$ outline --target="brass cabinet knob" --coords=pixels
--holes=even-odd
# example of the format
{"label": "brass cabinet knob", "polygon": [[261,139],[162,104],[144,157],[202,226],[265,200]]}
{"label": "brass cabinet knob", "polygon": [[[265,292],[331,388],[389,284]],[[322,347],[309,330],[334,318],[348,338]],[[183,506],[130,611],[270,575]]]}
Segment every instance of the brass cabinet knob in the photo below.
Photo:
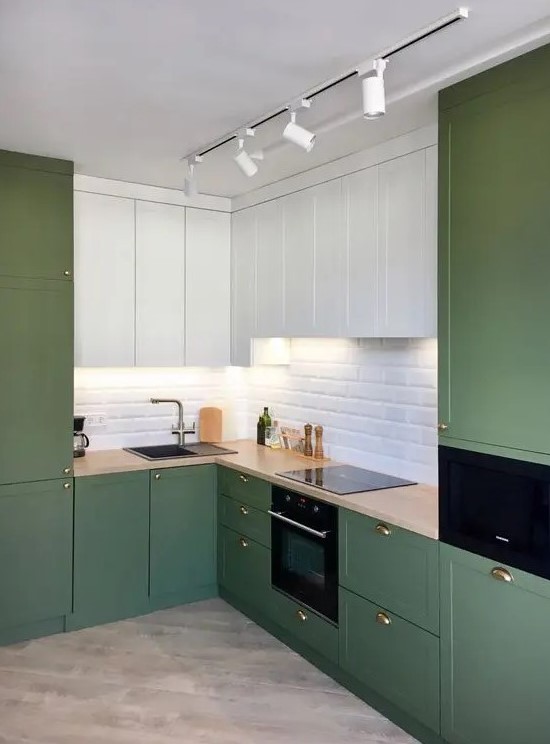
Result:
{"label": "brass cabinet knob", "polygon": [[161,476],[159,473],[156,473],[154,477],[155,477],[155,480],[160,480]]}
{"label": "brass cabinet knob", "polygon": [[69,270],[65,270],[63,273],[65,277],[70,277],[72,276],[72,272]]}
{"label": "brass cabinet knob", "polygon": [[69,467],[67,467],[63,469],[63,474],[68,475],[71,473],[71,468]]}
{"label": "brass cabinet knob", "polygon": [[245,475],[241,474],[240,473],[239,478],[242,481],[240,482],[246,483],[248,482],[248,478]]}
{"label": "brass cabinet knob", "polygon": [[67,482],[66,481],[63,485],[64,489],[71,489],[71,483]]}
{"label": "brass cabinet knob", "polygon": [[240,513],[244,516],[248,515],[249,514],[249,510],[244,506],[241,505],[240,508]]}
{"label": "brass cabinet knob", "polygon": [[389,527],[386,525],[382,523],[378,523],[375,528],[376,533],[382,536],[386,536],[387,537],[391,535],[391,531]]}
{"label": "brass cabinet knob", "polygon": [[496,567],[491,570],[491,575],[494,579],[508,583],[512,583],[514,580],[512,575],[509,571],[502,567]]}
{"label": "brass cabinet knob", "polygon": [[437,427],[438,429],[438,431],[442,432],[447,431],[449,427],[448,424],[444,423],[439,423]]}
{"label": "brass cabinet knob", "polygon": [[388,626],[392,623],[390,618],[386,613],[382,612],[378,612],[376,615],[376,622],[379,624],[383,625]]}
{"label": "brass cabinet knob", "polygon": [[307,621],[308,617],[306,613],[302,610],[301,609],[296,612],[296,614],[297,618],[302,622],[303,622]]}
{"label": "brass cabinet knob", "polygon": [[239,542],[242,548],[247,548],[249,545],[248,541],[245,538],[241,537],[240,539],[239,537]]}

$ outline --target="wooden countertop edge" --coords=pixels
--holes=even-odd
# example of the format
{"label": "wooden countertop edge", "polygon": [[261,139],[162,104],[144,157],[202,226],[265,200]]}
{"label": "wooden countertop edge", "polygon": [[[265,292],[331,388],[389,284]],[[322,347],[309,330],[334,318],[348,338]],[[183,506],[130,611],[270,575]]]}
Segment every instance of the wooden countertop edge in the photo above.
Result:
{"label": "wooden countertop edge", "polygon": [[[85,458],[74,459],[74,478],[139,471],[212,464],[224,466],[265,480],[269,482],[367,516],[383,521],[437,541],[439,536],[438,526],[437,487],[423,484],[340,496],[315,487],[293,482],[279,475],[275,472],[308,467],[308,462],[302,458],[282,450],[271,450],[257,445],[250,440],[240,440],[220,444],[225,447],[239,450],[236,454],[158,461],[145,460],[123,450],[90,451]],[[335,466],[343,464],[332,460],[323,467]]]}

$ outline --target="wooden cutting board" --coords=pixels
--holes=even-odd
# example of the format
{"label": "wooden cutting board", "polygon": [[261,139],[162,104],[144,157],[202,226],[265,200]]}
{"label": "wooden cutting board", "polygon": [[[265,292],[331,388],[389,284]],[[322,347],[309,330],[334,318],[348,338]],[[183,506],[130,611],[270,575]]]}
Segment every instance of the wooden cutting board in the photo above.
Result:
{"label": "wooden cutting board", "polygon": [[222,441],[222,409],[215,407],[202,407],[199,412],[199,441],[209,443],[218,443]]}

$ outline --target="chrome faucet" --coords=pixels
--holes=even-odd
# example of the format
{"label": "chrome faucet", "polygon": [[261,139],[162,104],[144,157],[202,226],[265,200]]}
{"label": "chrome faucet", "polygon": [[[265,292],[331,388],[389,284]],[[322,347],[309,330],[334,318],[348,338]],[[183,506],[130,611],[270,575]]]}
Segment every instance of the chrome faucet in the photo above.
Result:
{"label": "chrome faucet", "polygon": [[171,403],[178,405],[178,429],[172,429],[172,434],[178,435],[178,443],[181,447],[185,446],[185,438],[186,434],[194,434],[196,430],[194,422],[192,429],[186,429],[183,418],[184,415],[182,402],[176,399],[151,398],[150,401],[152,404]]}

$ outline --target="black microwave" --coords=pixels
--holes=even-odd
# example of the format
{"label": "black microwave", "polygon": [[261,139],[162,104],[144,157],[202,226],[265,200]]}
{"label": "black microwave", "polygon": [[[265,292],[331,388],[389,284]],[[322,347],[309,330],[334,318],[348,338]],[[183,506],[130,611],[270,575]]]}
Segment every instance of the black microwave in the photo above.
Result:
{"label": "black microwave", "polygon": [[442,446],[439,450],[439,533],[441,541],[546,578],[550,578],[550,466]]}

